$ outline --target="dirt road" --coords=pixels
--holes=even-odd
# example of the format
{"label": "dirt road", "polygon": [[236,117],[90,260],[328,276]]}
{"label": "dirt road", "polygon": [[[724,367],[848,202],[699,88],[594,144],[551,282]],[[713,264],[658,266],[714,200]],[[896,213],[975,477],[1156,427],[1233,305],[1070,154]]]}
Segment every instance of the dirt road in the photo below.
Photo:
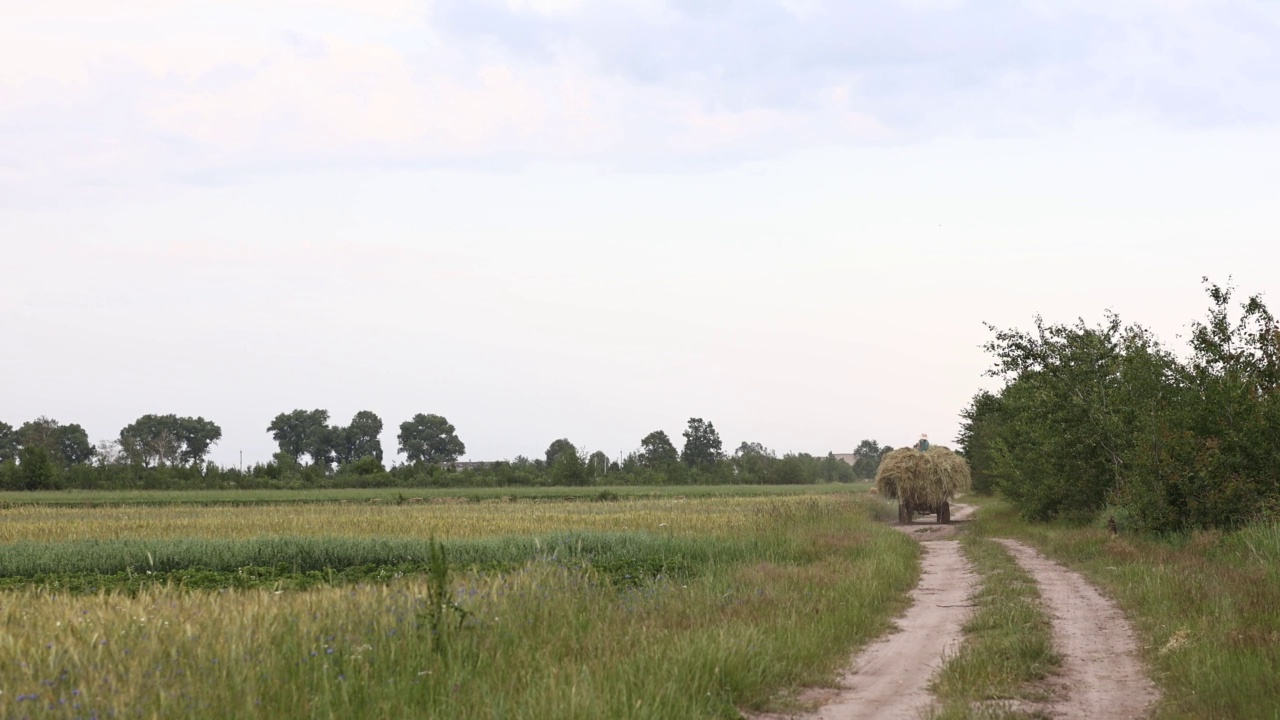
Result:
{"label": "dirt road", "polygon": [[[970,564],[962,554],[958,541],[934,538],[949,537],[954,531],[951,527],[922,522],[897,528],[921,540],[924,553],[921,580],[911,595],[912,603],[905,615],[898,620],[900,630],[876,641],[855,659],[852,669],[841,679],[841,690],[816,712],[805,717],[815,720],[844,720],[918,718],[932,702],[926,686],[945,658],[956,650],[961,639],[961,628],[971,611],[970,601],[977,579]],[[954,520],[962,520],[972,513],[972,506],[955,505]]]}
{"label": "dirt road", "polygon": [[1044,604],[1052,620],[1054,646],[1063,657],[1061,675],[1052,683],[1058,687],[1060,698],[1048,706],[1048,712],[1055,717],[1106,720],[1125,720],[1144,717],[1158,695],[1146,676],[1139,659],[1137,642],[1123,614],[1113,602],[1102,595],[1080,575],[1048,559],[1030,547],[1013,540],[997,540],[1007,548],[1021,566],[1035,578]]}

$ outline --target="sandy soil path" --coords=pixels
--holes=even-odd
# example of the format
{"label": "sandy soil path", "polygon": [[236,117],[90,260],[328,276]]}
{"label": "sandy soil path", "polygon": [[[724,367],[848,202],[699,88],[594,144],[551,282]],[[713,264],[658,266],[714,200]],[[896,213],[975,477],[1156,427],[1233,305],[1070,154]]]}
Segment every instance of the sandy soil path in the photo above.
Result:
{"label": "sandy soil path", "polygon": [[[840,681],[841,688],[826,697],[827,701],[814,714],[796,716],[810,720],[845,720],[919,718],[933,702],[926,687],[947,654],[954,652],[961,640],[961,628],[971,612],[970,598],[978,579],[956,540],[936,539],[954,534],[953,527],[922,521],[914,524],[895,526],[922,541],[923,552],[921,580],[911,595],[912,603],[905,615],[898,619],[899,630],[876,641],[855,657],[852,667]],[[962,520],[972,513],[972,507],[956,505],[953,520]]]}
{"label": "sandy soil path", "polygon": [[1048,710],[1055,717],[1101,720],[1124,720],[1144,717],[1157,698],[1156,690],[1143,671],[1134,634],[1120,609],[1077,573],[1048,559],[1032,548],[1014,540],[997,540],[1006,547],[1021,566],[1036,579],[1043,601],[1052,620],[1054,645],[1063,657],[1062,674],[1054,684],[1061,686],[1061,699],[1050,704]]}

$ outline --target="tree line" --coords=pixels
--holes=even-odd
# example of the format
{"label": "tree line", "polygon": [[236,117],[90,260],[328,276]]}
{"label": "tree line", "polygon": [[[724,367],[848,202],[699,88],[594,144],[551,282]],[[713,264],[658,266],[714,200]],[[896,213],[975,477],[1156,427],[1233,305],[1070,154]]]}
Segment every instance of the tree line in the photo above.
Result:
{"label": "tree line", "polygon": [[997,392],[979,392],[965,411],[961,444],[973,470],[975,488],[1007,495],[1027,517],[1043,520],[1058,517],[1088,519],[1104,511],[1122,527],[1155,532],[1234,527],[1254,519],[1280,516],[1280,327],[1259,295],[1234,303],[1234,290],[1204,280],[1210,306],[1205,319],[1191,323],[1188,348],[1182,355],[1171,351],[1141,325],[1125,324],[1113,313],[1101,324],[1050,325],[1037,317],[1033,331],[992,329],[994,336],[985,349],[996,359],[990,374],[1004,382]]}
{"label": "tree line", "polygon": [[873,441],[862,441],[852,466],[830,455],[788,454],[780,456],[758,442],[744,442],[731,454],[725,453],[720,435],[712,423],[696,417],[688,421],[679,450],[665,431],[657,430],[642,437],[637,450],[616,459],[578,447],[565,437],[552,441],[542,457],[478,463],[458,463],[467,450],[455,427],[444,416],[420,413],[399,425],[397,449],[407,462],[385,467],[381,436],[385,424],[376,412],[360,411],[346,425],[331,423],[329,411],[300,409],[278,414],[266,428],[279,448],[270,461],[245,468],[221,467],[205,459],[223,434],[218,424],[200,417],[146,414],[121,430],[117,439],[92,445],[83,427],[42,417],[16,428],[0,422],[0,489],[110,488],[150,488],[456,486],[745,483],[784,484],[851,481],[871,477],[885,448]]}

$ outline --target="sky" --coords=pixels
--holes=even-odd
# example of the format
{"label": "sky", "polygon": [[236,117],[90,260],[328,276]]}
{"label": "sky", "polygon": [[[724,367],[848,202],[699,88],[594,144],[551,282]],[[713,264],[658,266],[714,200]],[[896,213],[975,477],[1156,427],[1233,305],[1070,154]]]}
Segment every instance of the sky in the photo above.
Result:
{"label": "sky", "polygon": [[265,462],[276,448],[265,428],[279,412],[324,407],[339,425],[370,409],[387,423],[382,445],[394,461],[396,426],[419,412],[445,415],[475,461],[540,455],[556,437],[616,458],[657,428],[678,439],[690,416],[712,421],[729,451],[748,440],[784,452],[849,452],[864,437],[899,447],[926,431],[934,442],[951,443],[969,398],[988,387],[987,326],[1029,328],[1038,314],[1051,322],[1100,321],[1109,309],[1173,345],[1207,309],[1203,276],[1276,301],[1280,287],[1280,4],[1238,1],[688,0],[0,0],[0,419],[15,426],[41,415],[84,426],[95,443],[146,413],[206,416],[224,429],[211,458],[222,464]]}

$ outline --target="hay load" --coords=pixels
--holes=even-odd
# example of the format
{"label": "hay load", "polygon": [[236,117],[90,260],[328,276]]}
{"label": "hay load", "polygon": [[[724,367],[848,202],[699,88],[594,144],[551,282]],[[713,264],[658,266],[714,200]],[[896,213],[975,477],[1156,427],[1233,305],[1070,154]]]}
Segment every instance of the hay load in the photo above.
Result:
{"label": "hay load", "polygon": [[964,458],[945,448],[934,446],[925,451],[908,448],[894,450],[884,457],[877,471],[876,484],[880,495],[899,500],[899,520],[910,523],[913,513],[936,514],[940,523],[950,522],[949,501],[959,493],[969,489],[971,482],[970,470]]}

